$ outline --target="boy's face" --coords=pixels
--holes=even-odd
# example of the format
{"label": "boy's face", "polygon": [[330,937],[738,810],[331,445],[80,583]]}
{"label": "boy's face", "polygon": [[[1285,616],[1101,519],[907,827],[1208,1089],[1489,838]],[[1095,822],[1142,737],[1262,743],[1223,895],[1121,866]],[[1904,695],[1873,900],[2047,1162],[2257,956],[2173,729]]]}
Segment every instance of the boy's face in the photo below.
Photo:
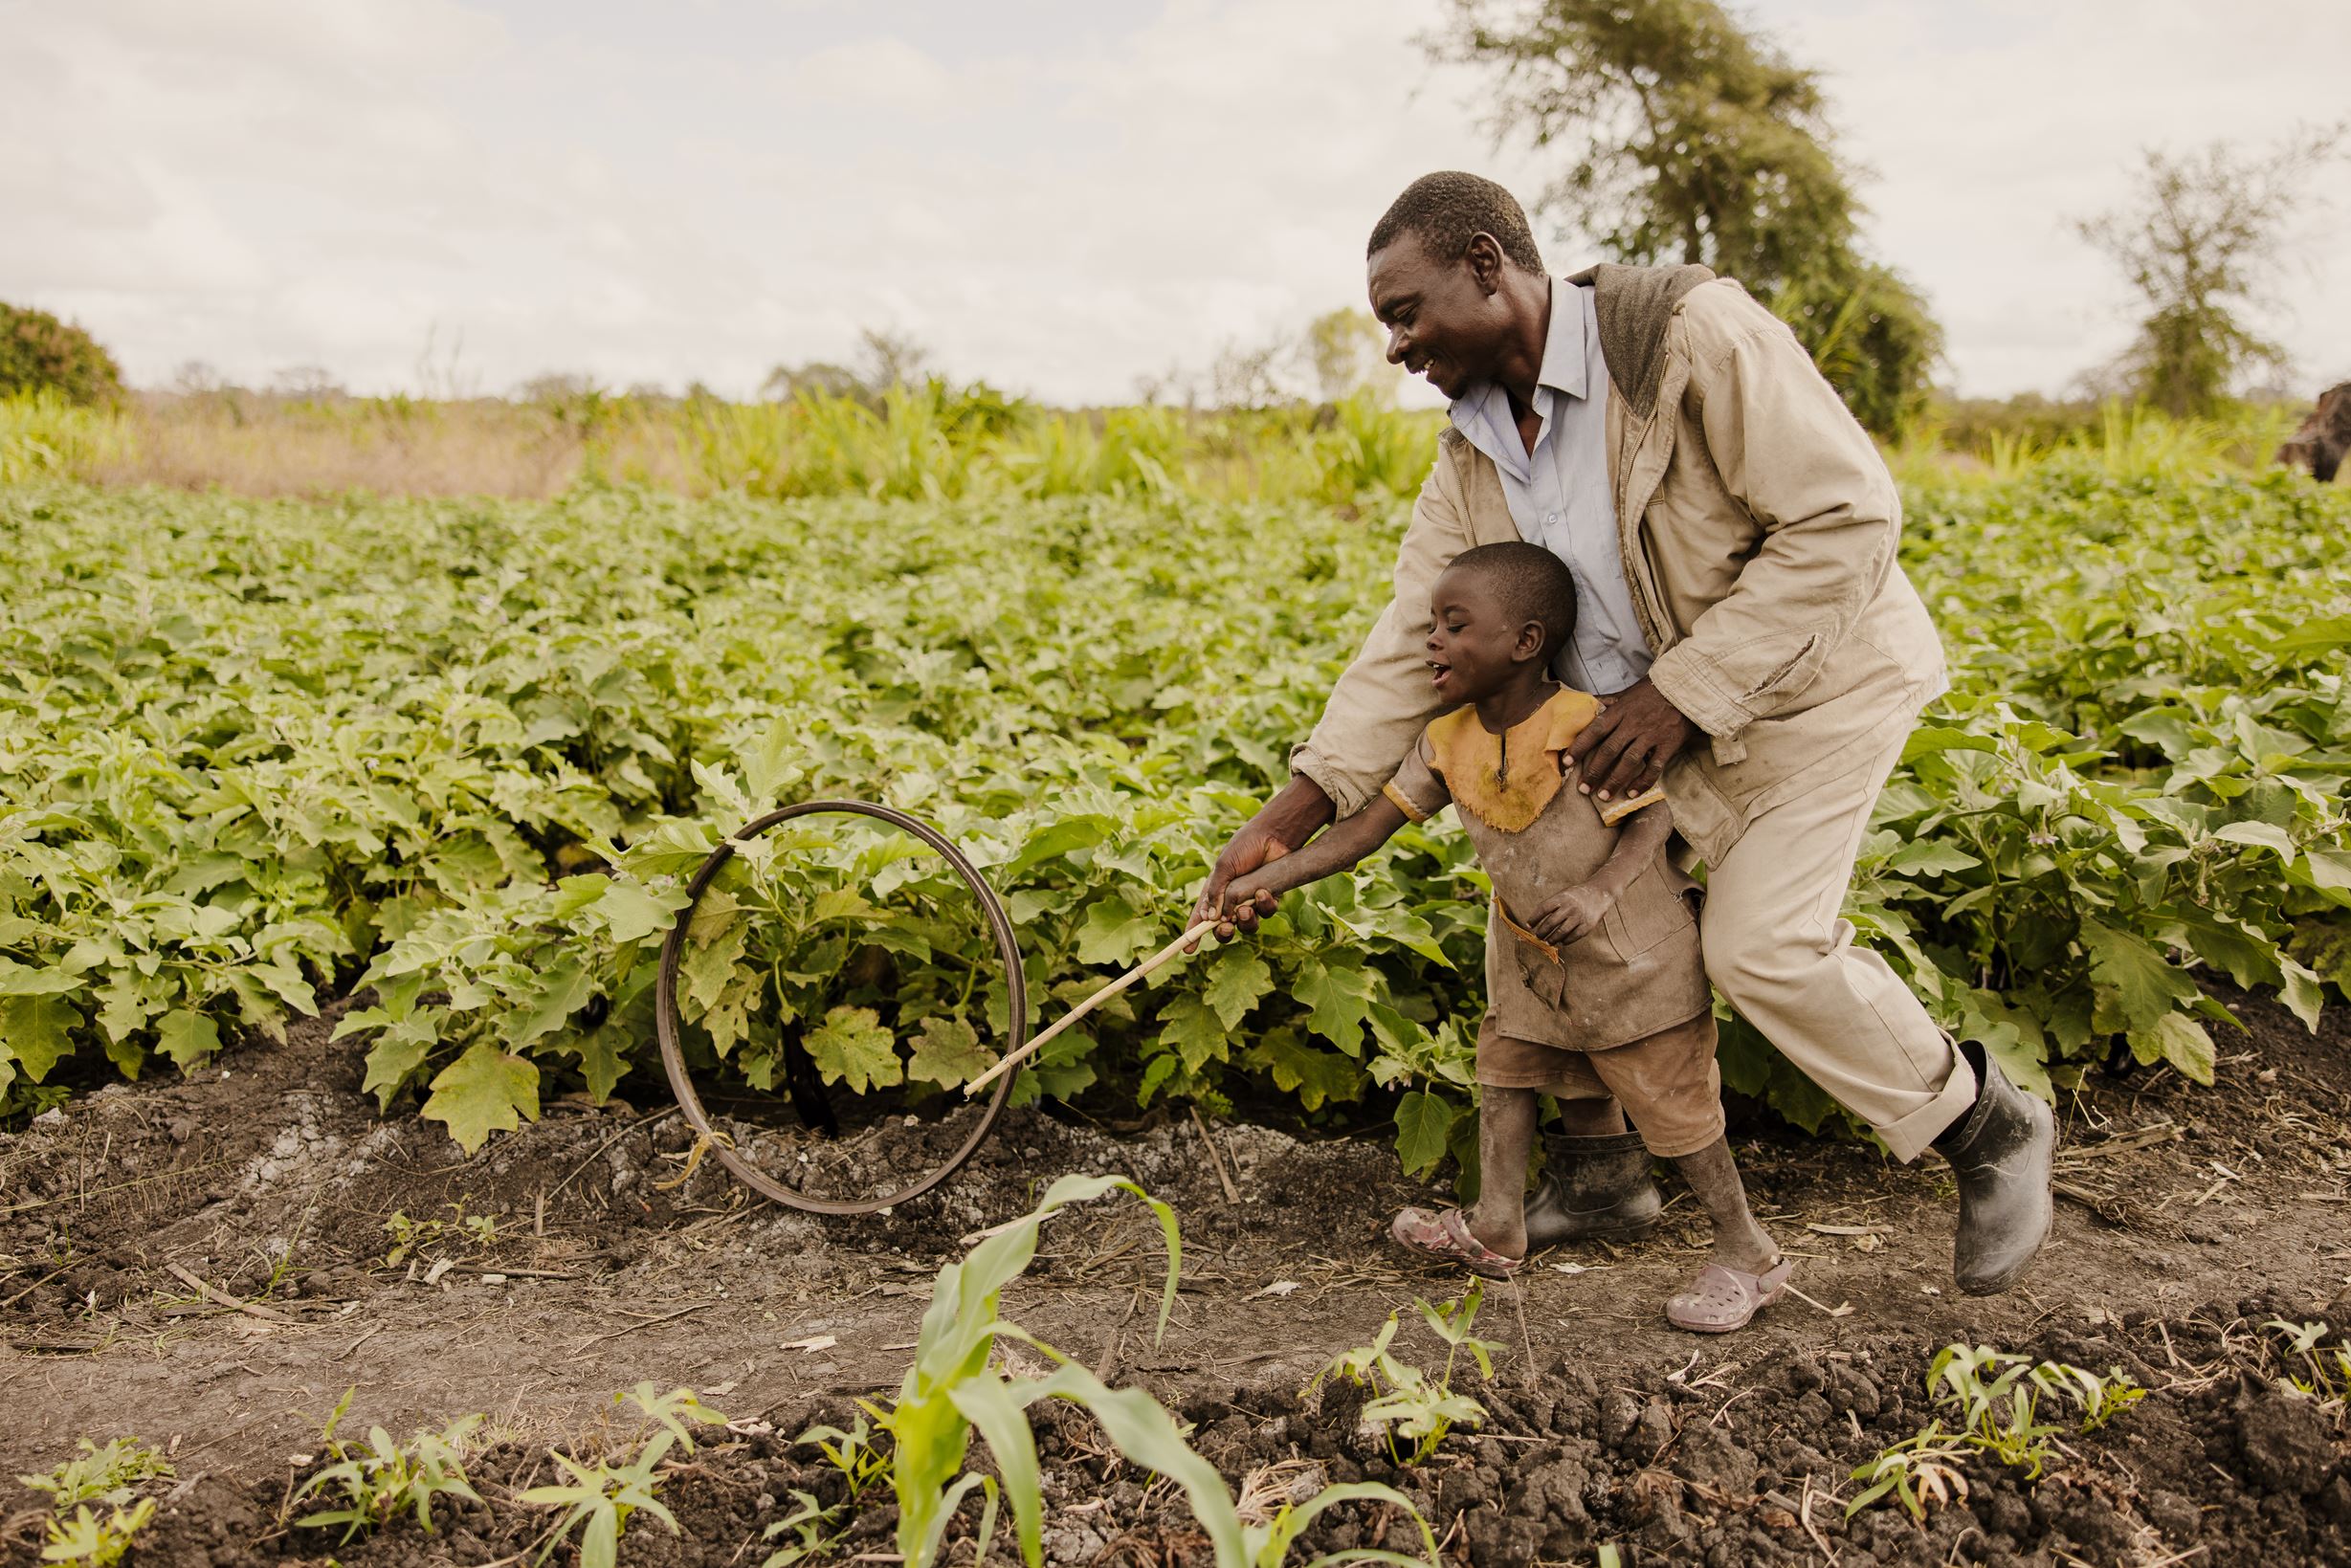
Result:
{"label": "boy's face", "polygon": [[1512,622],[1480,574],[1449,569],[1439,576],[1432,588],[1431,606],[1433,625],[1426,644],[1434,690],[1447,701],[1453,704],[1475,703],[1502,689],[1525,665],[1542,655],[1543,633],[1541,622]]}

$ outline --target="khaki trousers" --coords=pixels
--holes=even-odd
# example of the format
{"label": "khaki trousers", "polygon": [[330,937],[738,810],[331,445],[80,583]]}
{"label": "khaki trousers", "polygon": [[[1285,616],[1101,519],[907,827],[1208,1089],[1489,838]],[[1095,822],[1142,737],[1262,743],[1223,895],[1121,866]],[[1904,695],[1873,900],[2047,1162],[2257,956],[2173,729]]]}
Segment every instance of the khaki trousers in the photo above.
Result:
{"label": "khaki trousers", "polygon": [[1803,791],[1755,817],[1727,854],[1707,869],[1701,933],[1708,978],[1732,1005],[1811,1081],[1875,1130],[1898,1159],[1911,1161],[1973,1105],[1975,1075],[1908,987],[1873,950],[1852,946],[1853,929],[1840,913],[1872,810],[1901,751],[1904,738],[1849,772]]}

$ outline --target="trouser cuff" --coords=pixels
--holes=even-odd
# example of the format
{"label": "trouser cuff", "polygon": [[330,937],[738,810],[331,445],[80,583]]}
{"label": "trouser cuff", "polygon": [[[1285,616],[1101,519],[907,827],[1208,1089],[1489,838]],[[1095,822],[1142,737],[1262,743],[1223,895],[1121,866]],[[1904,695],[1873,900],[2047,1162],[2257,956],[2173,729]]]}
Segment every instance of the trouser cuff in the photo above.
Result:
{"label": "trouser cuff", "polygon": [[1874,1126],[1874,1131],[1899,1161],[1907,1163],[1917,1159],[1934,1139],[1967,1115],[1977,1100],[1979,1090],[1976,1075],[1962,1052],[1953,1049],[1951,1071],[1942,1088],[1932,1100],[1891,1123]]}

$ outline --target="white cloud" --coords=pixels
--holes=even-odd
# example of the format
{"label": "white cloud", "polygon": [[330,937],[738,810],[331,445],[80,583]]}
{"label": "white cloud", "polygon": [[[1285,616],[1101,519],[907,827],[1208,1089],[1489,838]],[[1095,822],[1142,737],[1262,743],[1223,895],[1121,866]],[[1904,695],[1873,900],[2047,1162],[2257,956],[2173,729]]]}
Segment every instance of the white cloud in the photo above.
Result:
{"label": "white cloud", "polygon": [[[360,386],[411,386],[426,333],[464,334],[466,367],[494,390],[547,368],[748,390],[776,361],[846,357],[866,323],[914,331],[955,371],[1066,401],[1122,397],[1138,373],[1206,363],[1225,341],[1254,339],[1360,297],[1362,234],[1398,187],[1432,166],[1476,166],[1532,195],[1544,165],[1494,152],[1475,122],[1473,77],[1429,67],[1410,38],[1441,14],[1428,0],[1174,0],[1147,12],[1045,3],[863,9],[703,0],[687,27],[652,27],[632,8],[499,16],[457,0],[241,0],[195,8],[154,0],[11,9],[1,68],[0,293],[77,314],[149,382],[192,357],[255,381],[290,363],[322,363]],[[1803,58],[1828,69],[1852,152],[1871,166],[1875,248],[1925,285],[1950,330],[1955,371],[1967,391],[2056,386],[2120,342],[2118,284],[2065,222],[2115,200],[2137,145],[2267,134],[2342,107],[2331,53],[2277,43],[2326,35],[2334,0],[2273,0],[2210,11],[2186,0],[1989,0],[1928,9],[1900,0],[1782,0],[1755,13]],[[2309,366],[2351,372],[2351,318],[2319,307],[2343,269],[2292,278],[2300,320],[2278,323]]]}

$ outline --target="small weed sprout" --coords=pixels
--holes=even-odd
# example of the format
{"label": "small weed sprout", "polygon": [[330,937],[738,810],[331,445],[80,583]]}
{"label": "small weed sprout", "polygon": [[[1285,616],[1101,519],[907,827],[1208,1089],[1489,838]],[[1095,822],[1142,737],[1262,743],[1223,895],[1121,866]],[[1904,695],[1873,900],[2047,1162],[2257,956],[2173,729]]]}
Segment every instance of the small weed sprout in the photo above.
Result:
{"label": "small weed sprout", "polygon": [[702,1403],[693,1390],[679,1386],[666,1395],[655,1394],[655,1384],[646,1380],[628,1392],[614,1394],[612,1403],[633,1402],[651,1423],[664,1428],[686,1452],[692,1453],[696,1447],[688,1422],[707,1425],[724,1425],[730,1418]]}
{"label": "small weed sprout", "polygon": [[872,1483],[889,1480],[892,1458],[874,1445],[874,1432],[867,1420],[868,1411],[860,1410],[849,1431],[829,1425],[810,1426],[794,1441],[796,1445],[813,1445],[847,1480],[852,1501],[859,1497]]}
{"label": "small weed sprout", "polygon": [[427,1250],[453,1242],[465,1242],[475,1252],[490,1250],[499,1240],[495,1216],[466,1213],[466,1195],[446,1205],[452,1212],[450,1218],[412,1219],[397,1209],[385,1221],[384,1227],[392,1244],[385,1255],[384,1265],[395,1269],[412,1257],[422,1257]]}
{"label": "small weed sprout", "polygon": [[636,1403],[656,1428],[628,1464],[616,1467],[605,1460],[589,1467],[557,1449],[549,1455],[570,1477],[570,1483],[532,1488],[519,1494],[522,1503],[566,1511],[549,1532],[536,1560],[541,1563],[577,1528],[580,1568],[616,1568],[618,1541],[634,1514],[642,1510],[664,1522],[674,1535],[682,1534],[676,1519],[659,1500],[660,1468],[674,1446],[693,1453],[695,1445],[688,1422],[721,1425],[727,1418],[702,1403],[691,1389],[679,1388],[659,1396],[649,1380],[612,1400]]}
{"label": "small weed sprout", "polygon": [[355,1389],[347,1389],[326,1421],[321,1441],[334,1462],[311,1477],[287,1501],[283,1513],[314,1495],[335,1504],[294,1520],[297,1529],[343,1528],[342,1544],[377,1530],[401,1513],[413,1510],[420,1529],[432,1535],[432,1500],[444,1494],[482,1503],[464,1472],[463,1460],[483,1415],[462,1416],[437,1433],[419,1429],[403,1445],[395,1443],[384,1426],[371,1427],[364,1444],[349,1444],[335,1436]]}
{"label": "small weed sprout", "polygon": [[604,1462],[588,1467],[557,1450],[550,1456],[571,1478],[570,1484],[534,1487],[519,1494],[521,1501],[535,1506],[563,1508],[566,1512],[551,1531],[535,1562],[542,1563],[576,1527],[581,1533],[578,1545],[580,1568],[616,1568],[618,1540],[634,1513],[641,1510],[662,1520],[675,1535],[682,1533],[674,1515],[657,1500],[660,1479],[655,1470],[676,1439],[665,1429],[649,1438],[633,1461],[617,1469]]}
{"label": "small weed sprout", "polygon": [[2117,1367],[2104,1377],[2067,1363],[2042,1361],[2031,1372],[2031,1380],[2040,1391],[2074,1405],[2078,1413],[2077,1430],[2084,1434],[2096,1431],[2142,1399],[2147,1391]]}
{"label": "small weed sprout", "polygon": [[2332,1347],[2320,1344],[2331,1328],[2325,1321],[2292,1322],[2284,1319],[2273,1319],[2262,1325],[2284,1339],[2281,1360],[2299,1361],[2301,1371],[2285,1370],[2281,1381],[2295,1393],[2314,1401],[2340,1419],[2351,1402],[2351,1340],[2340,1341]]}
{"label": "small weed sprout", "polygon": [[2039,1384],[2030,1375],[2031,1364],[2023,1358],[2005,1355],[1989,1348],[1952,1344],[1937,1355],[1926,1380],[1939,1405],[1957,1409],[1960,1424],[1959,1440],[1994,1456],[2004,1465],[2025,1470],[2028,1479],[2037,1479],[2057,1451],[2052,1440],[2058,1428],[2038,1419]]}
{"label": "small weed sprout", "polygon": [[1937,1354],[1925,1380],[1938,1408],[1956,1422],[1956,1430],[1945,1431],[1939,1417],[1924,1431],[1893,1445],[1851,1473],[1866,1487],[1847,1507],[1848,1517],[1892,1492],[1918,1521],[1933,1507],[1965,1500],[1968,1487],[1956,1467],[1974,1454],[1987,1454],[2034,1480],[2065,1450],[2057,1424],[2043,1419],[2044,1403],[2073,1407],[2078,1433],[2095,1432],[2143,1397],[2145,1390],[2118,1368],[2102,1376],[2067,1363],[2031,1360],[1985,1347],[1954,1343]]}
{"label": "small weed sprout", "polygon": [[1392,1461],[1416,1466],[1431,1457],[1454,1425],[1481,1424],[1486,1413],[1480,1402],[1453,1390],[1452,1380],[1460,1352],[1468,1350],[1484,1379],[1492,1380],[1491,1353],[1499,1346],[1474,1336],[1473,1330],[1482,1299],[1482,1284],[1477,1284],[1464,1296],[1436,1307],[1417,1297],[1415,1303],[1425,1322],[1449,1347],[1444,1368],[1433,1380],[1417,1365],[1398,1359],[1388,1348],[1398,1328],[1397,1314],[1391,1314],[1371,1344],[1343,1352],[1319,1372],[1302,1393],[1309,1396],[1327,1379],[1338,1375],[1369,1389],[1374,1397],[1363,1406],[1361,1420],[1381,1426]]}
{"label": "small weed sprout", "polygon": [[86,1505],[78,1507],[71,1521],[53,1516],[48,1522],[41,1560],[45,1563],[77,1564],[89,1568],[115,1568],[131,1547],[134,1536],[146,1525],[156,1509],[152,1498],[144,1498],[128,1510],[114,1508],[101,1521]]}
{"label": "small weed sprout", "polygon": [[17,1480],[28,1489],[48,1494],[53,1513],[95,1501],[120,1506],[129,1502],[136,1485],[145,1480],[173,1478],[177,1472],[162,1454],[134,1437],[111,1438],[101,1448],[85,1438],[78,1441],[80,1454],[45,1475],[18,1475]]}
{"label": "small weed sprout", "polygon": [[810,1492],[795,1489],[789,1494],[798,1506],[782,1519],[768,1525],[762,1534],[762,1540],[771,1540],[788,1531],[796,1536],[795,1542],[778,1549],[761,1561],[760,1568],[793,1568],[796,1563],[824,1553],[838,1538],[839,1531],[832,1528],[842,1506],[824,1508]]}
{"label": "small weed sprout", "polygon": [[1938,1423],[1913,1437],[1894,1445],[1852,1472],[1852,1478],[1868,1484],[1846,1508],[1847,1518],[1893,1492],[1915,1521],[1923,1521],[1930,1508],[1966,1501],[1969,1485],[1957,1467],[1965,1460],[1968,1448],[1943,1432]]}

